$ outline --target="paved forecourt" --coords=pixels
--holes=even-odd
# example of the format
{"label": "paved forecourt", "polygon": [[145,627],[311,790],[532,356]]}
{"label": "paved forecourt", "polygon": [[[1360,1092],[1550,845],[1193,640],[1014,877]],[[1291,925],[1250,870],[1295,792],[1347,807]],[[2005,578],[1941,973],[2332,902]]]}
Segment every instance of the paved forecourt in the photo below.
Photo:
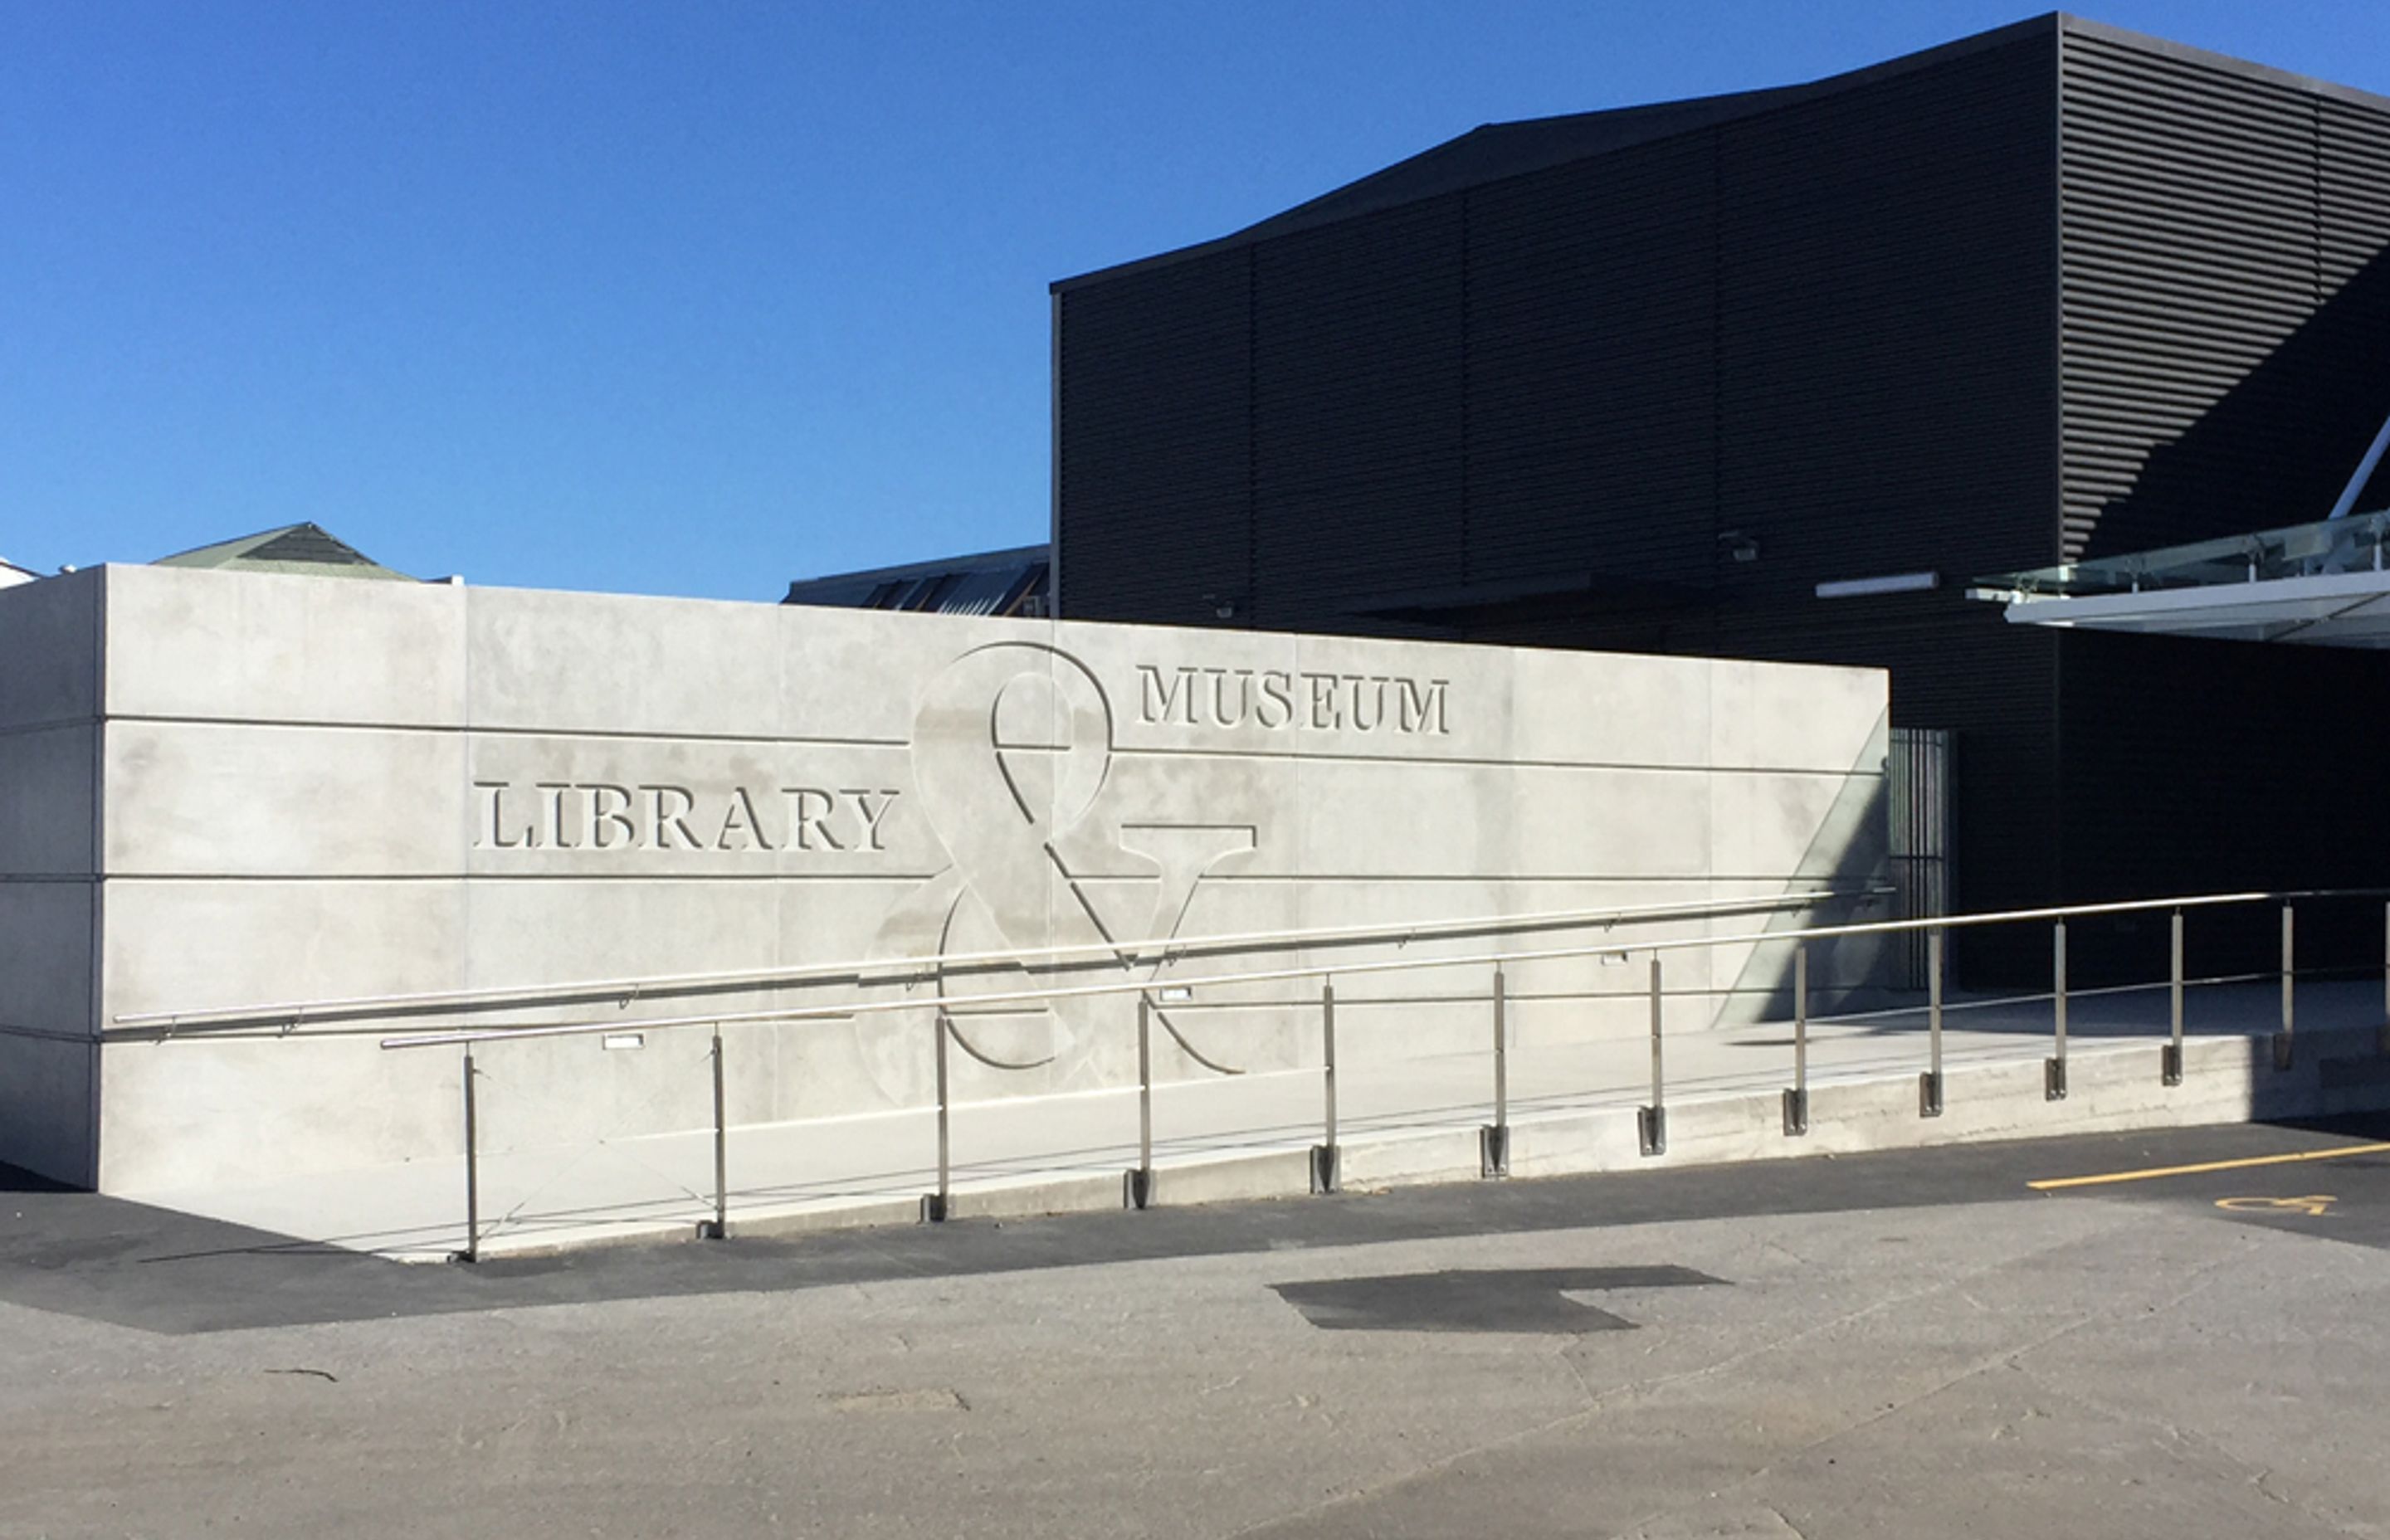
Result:
{"label": "paved forecourt", "polygon": [[2390,1129],[2376,1118],[2322,1129],[2244,1124],[1227,1206],[495,1260],[478,1268],[406,1267],[89,1194],[0,1189],[0,1534],[484,1534],[1283,1536],[1716,1535],[2321,1537],[2390,1530],[2380,1318],[2390,1295]]}

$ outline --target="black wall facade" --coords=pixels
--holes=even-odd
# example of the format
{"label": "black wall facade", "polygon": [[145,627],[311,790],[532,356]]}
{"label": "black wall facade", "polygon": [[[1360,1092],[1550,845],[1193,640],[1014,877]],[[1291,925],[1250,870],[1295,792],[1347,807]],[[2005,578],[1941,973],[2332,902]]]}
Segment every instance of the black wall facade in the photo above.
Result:
{"label": "black wall facade", "polygon": [[[2324,517],[2390,406],[2390,107],[2080,25],[2067,32],[2062,58],[2062,558],[2101,557]],[[2060,891],[2083,901],[2172,892],[2377,885],[2390,873],[2390,847],[2367,821],[2341,815],[2389,750],[2390,668],[2374,654],[2078,633],[2063,635],[2059,652]],[[2314,914],[2306,945],[2379,954],[2380,916],[2345,905]],[[2221,934],[2202,948],[2211,968],[2259,968],[2272,953],[2270,936]],[[2141,972],[2163,960],[2164,938],[2152,927],[2123,945]],[[2365,507],[2382,507],[2390,481],[2383,478]]]}
{"label": "black wall facade", "polygon": [[[2267,779],[2289,752],[2339,764],[2348,702],[2390,680],[2376,658],[2058,634],[2006,624],[1998,607],[1963,598],[1970,577],[2320,516],[2390,403],[2390,307],[2376,293],[2390,237],[2390,115],[2363,100],[2052,17],[1813,87],[1762,94],[1589,154],[1370,205],[1349,189],[1334,215],[1057,285],[1056,538],[1067,616],[1861,663],[1891,669],[1895,723],[1958,732],[1956,903],[1971,910],[2241,883],[2380,879],[2390,838],[2288,841],[2231,828],[2222,806],[2324,772]],[[1824,601],[1818,583],[1917,571],[1940,574],[1934,592]],[[2047,964],[2024,941],[1973,944],[1969,972],[2018,975]]]}

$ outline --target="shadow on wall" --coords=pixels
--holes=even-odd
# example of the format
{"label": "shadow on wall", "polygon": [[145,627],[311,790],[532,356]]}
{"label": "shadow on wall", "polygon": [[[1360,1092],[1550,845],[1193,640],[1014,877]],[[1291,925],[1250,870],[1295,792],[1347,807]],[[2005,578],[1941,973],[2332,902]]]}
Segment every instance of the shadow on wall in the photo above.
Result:
{"label": "shadow on wall", "polygon": [[0,1162],[0,1193],[59,1193],[83,1190],[4,1162]]}
{"label": "shadow on wall", "polygon": [[[2390,411],[2390,245],[2373,254],[2352,278],[2177,437],[2153,448],[2127,491],[2101,505],[2082,556],[2091,558],[2323,519]],[[2372,475],[2358,512],[2390,505],[2390,462]]]}
{"label": "shadow on wall", "polygon": [[[1818,886],[1853,892],[1889,886],[1890,812],[1888,771],[1889,715],[1880,719],[1787,884],[1787,892]],[[1867,935],[1825,939],[1809,944],[1808,969],[1812,1012],[1865,1008],[1890,998],[1885,969],[1892,955],[1883,936]],[[1713,1024],[1723,1028],[1792,1018],[1795,947],[1792,943],[1763,943],[1754,948],[1719,1008]],[[1771,916],[1763,929],[1771,935],[1894,918],[1887,897],[1841,899],[1805,910],[1786,910]]]}
{"label": "shadow on wall", "polygon": [[[2061,897],[2075,903],[2217,891],[2367,887],[2390,873],[2390,827],[2357,812],[2359,791],[2390,747],[2390,722],[2374,707],[2390,685],[2390,657],[2345,650],[2079,631],[2060,637],[2063,754],[2060,821]],[[2390,409],[2390,248],[2384,248],[2178,435],[2152,449],[2129,487],[2100,507],[2086,556],[2113,556],[2325,518]],[[2070,962],[2085,984],[2122,982],[2163,973],[2165,942],[2163,923],[2114,919],[2077,926]],[[2240,973],[2275,966],[2280,929],[2273,914],[2252,908],[2201,918],[2193,972]],[[2372,966],[2381,960],[2382,917],[2346,905],[2319,906],[2300,931],[2301,965]],[[2390,505],[2390,464],[2371,477],[2359,510]],[[2147,362],[2118,360],[2140,374]]]}

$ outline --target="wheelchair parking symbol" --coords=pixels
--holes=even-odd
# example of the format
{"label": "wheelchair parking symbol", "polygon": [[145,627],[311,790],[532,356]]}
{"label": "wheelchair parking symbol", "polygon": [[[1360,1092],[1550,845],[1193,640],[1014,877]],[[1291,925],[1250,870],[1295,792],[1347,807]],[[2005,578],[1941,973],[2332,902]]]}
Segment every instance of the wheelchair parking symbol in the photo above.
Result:
{"label": "wheelchair parking symbol", "polygon": [[2298,1213],[2309,1216],[2325,1216],[2337,1199],[2330,1195],[2311,1195],[2303,1197],[2280,1198],[2259,1197],[2240,1197],[2218,1200],[2215,1205],[2219,1209],[2240,1213]]}

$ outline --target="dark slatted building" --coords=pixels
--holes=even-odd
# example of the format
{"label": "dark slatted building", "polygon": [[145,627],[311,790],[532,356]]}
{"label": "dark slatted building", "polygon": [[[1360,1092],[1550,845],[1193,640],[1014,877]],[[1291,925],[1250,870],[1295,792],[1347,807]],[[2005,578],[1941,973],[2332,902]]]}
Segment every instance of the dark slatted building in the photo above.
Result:
{"label": "dark slatted building", "polygon": [[[2390,750],[2390,662],[2379,654],[2042,630],[1965,597],[1971,578],[2323,517],[2390,405],[2390,100],[2063,17],[2046,17],[1815,84],[1484,127],[1222,240],[1056,283],[1056,609],[1062,616],[1858,663],[1890,668],[1895,726],[1950,730],[1956,745],[1955,906],[1973,910],[2233,887],[2379,883],[2390,868],[2390,831],[2371,788]],[[2087,937],[2086,966],[2146,971],[2154,933]],[[1967,970],[1985,978],[2044,965],[1984,943]],[[1908,587],[1837,597],[1835,584],[1891,576]],[[2390,504],[2386,471],[2358,507]]]}

